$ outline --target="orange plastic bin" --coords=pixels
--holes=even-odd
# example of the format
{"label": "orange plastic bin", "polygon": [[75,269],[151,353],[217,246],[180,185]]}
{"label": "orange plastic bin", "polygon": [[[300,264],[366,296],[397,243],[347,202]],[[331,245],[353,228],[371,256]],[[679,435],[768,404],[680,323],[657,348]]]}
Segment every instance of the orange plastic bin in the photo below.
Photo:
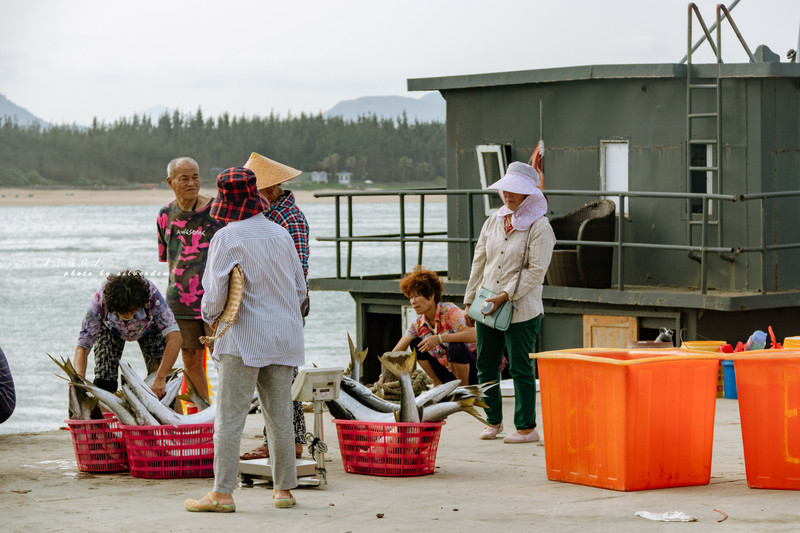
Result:
{"label": "orange plastic bin", "polygon": [[704,355],[697,357],[681,349],[660,350],[579,349],[537,354],[540,381],[547,477],[552,480],[626,491],[709,484],[710,478],[718,368],[718,360]]}
{"label": "orange plastic bin", "polygon": [[800,490],[800,349],[786,349],[777,351],[769,350],[747,352],[747,357],[736,358],[734,362],[739,406],[747,483],[752,488],[785,489]]}

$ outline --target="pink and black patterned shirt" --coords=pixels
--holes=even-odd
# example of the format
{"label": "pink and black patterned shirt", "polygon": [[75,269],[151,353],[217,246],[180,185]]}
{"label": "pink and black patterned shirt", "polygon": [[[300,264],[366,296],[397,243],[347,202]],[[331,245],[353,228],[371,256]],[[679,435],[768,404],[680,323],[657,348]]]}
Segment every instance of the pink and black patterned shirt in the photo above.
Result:
{"label": "pink and black patterned shirt", "polygon": [[201,319],[201,298],[203,293],[202,278],[206,263],[209,244],[214,234],[224,225],[210,215],[211,202],[203,208],[196,211],[184,211],[179,208],[176,201],[172,201],[160,210],[157,220],[158,246],[159,261],[168,263],[169,277],[166,293],[167,303],[177,319]]}

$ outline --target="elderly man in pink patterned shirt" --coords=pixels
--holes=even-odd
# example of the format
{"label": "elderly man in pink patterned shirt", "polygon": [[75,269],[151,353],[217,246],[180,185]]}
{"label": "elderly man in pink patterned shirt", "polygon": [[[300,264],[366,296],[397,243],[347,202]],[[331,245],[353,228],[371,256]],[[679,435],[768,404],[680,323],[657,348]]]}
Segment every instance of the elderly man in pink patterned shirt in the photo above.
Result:
{"label": "elderly man in pink patterned shirt", "polygon": [[181,348],[184,371],[201,396],[208,400],[209,396],[206,374],[204,367],[205,347],[199,340],[200,336],[211,335],[210,328],[201,319],[201,302],[203,293],[202,280],[209,244],[213,235],[223,225],[210,215],[211,196],[200,193],[200,181],[198,164],[191,158],[182,157],[171,160],[167,168],[167,182],[175,194],[175,199],[160,210],[157,220],[159,261],[169,263],[169,279],[166,292],[166,300],[176,319],[183,339]]}

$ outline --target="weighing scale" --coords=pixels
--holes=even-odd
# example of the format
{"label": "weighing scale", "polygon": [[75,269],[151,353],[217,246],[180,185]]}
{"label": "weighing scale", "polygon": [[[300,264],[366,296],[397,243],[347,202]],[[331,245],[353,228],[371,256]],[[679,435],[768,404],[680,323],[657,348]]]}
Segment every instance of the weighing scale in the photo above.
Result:
{"label": "weighing scale", "polygon": [[[327,446],[323,440],[322,414],[324,401],[337,399],[341,380],[344,372],[343,368],[313,368],[300,370],[292,386],[292,395],[293,401],[312,402],[314,413],[314,433],[307,433],[308,448],[312,456],[312,460],[300,458],[296,460],[298,482],[299,486],[318,486],[327,484],[326,471],[324,464],[324,454],[327,450]],[[239,466],[239,472],[243,485],[252,485],[254,477],[272,482],[272,470],[269,458],[249,460],[241,460]]]}

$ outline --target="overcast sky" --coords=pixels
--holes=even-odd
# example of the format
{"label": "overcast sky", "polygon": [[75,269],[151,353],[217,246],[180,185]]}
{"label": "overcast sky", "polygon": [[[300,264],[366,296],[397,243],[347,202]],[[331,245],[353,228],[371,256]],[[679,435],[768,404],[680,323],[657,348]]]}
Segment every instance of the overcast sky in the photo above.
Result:
{"label": "overcast sky", "polygon": [[[208,117],[227,111],[235,115],[295,114],[324,112],[339,101],[365,96],[390,95],[423,96],[406,90],[406,79],[592,64],[677,63],[686,53],[687,0],[357,0],[225,0],[0,0],[0,93],[48,122],[89,124],[94,116],[108,122],[158,105],[193,113],[199,106]],[[765,43],[785,61],[787,50],[797,48],[800,23],[800,0],[742,0],[731,13],[751,49]],[[729,30],[723,34],[723,56],[727,63],[747,60]],[[712,24],[718,0],[698,0],[702,16]],[[712,59],[707,44],[700,59]]]}

